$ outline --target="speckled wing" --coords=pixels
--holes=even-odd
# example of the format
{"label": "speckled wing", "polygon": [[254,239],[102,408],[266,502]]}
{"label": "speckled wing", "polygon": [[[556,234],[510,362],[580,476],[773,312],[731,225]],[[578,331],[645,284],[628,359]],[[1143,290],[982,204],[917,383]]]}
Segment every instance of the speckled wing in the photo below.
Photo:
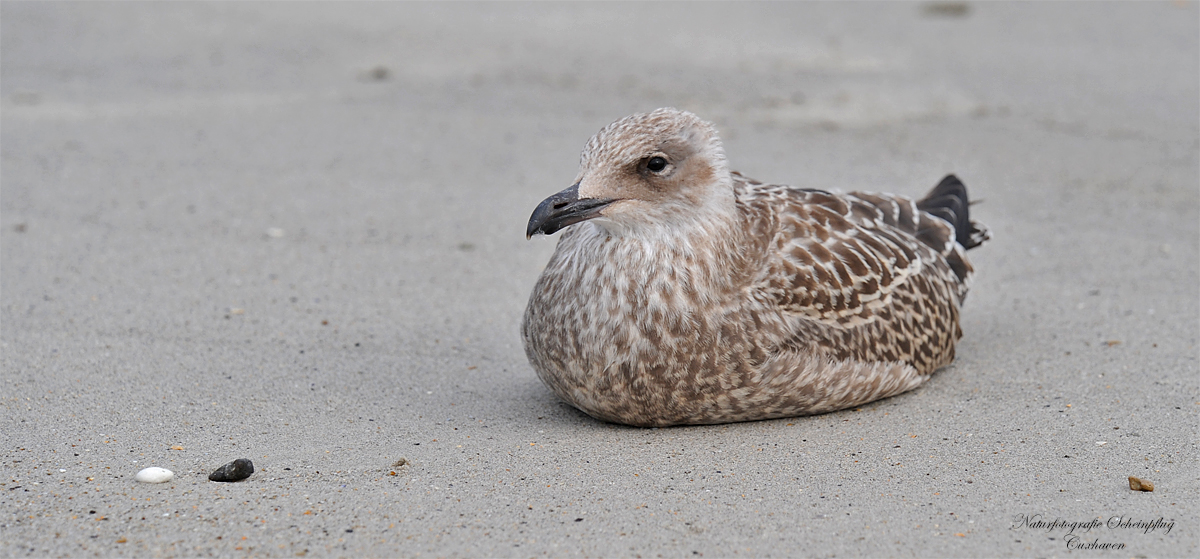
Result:
{"label": "speckled wing", "polygon": [[913,200],[897,196],[867,193],[835,194],[823,191],[761,184],[735,174],[739,201],[744,210],[755,214],[773,236],[756,287],[761,295],[775,301],[781,310],[831,325],[846,328],[874,322],[878,312],[891,304],[893,293],[911,277],[931,272],[940,279],[955,277],[946,256],[961,252],[955,241],[955,230],[949,223],[919,210]]}

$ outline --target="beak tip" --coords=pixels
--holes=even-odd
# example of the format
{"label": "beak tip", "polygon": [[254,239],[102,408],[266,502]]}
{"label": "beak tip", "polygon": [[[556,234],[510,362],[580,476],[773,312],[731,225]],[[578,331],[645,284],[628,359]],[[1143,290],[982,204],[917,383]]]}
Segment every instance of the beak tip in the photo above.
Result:
{"label": "beak tip", "polygon": [[536,235],[551,235],[573,224],[593,218],[599,215],[603,208],[614,201],[613,199],[580,199],[578,195],[579,183],[570,187],[543,200],[533,212],[528,223],[526,233],[527,240]]}

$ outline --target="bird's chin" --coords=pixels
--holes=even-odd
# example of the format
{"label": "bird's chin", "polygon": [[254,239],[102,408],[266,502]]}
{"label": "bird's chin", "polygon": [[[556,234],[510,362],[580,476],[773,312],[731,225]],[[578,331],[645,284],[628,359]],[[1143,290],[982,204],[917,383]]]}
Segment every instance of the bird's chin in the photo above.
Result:
{"label": "bird's chin", "polygon": [[615,219],[605,216],[599,216],[588,221],[589,224],[595,227],[596,231],[602,234],[615,237],[624,237],[633,234],[638,228],[632,224],[620,219]]}

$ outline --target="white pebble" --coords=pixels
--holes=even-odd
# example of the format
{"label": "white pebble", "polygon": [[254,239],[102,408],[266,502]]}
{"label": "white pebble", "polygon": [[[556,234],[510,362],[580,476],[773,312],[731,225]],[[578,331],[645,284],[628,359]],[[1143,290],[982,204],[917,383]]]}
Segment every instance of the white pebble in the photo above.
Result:
{"label": "white pebble", "polygon": [[174,477],[174,473],[168,469],[157,467],[149,467],[138,472],[135,477],[135,481],[146,483],[162,483],[170,481]]}

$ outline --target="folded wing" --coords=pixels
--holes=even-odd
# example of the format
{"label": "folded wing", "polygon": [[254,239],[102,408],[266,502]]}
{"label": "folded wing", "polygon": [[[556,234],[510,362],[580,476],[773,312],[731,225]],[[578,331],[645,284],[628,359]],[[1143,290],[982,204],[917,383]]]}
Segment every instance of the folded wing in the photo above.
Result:
{"label": "folded wing", "polygon": [[960,299],[964,297],[971,272],[953,223],[920,207],[926,203],[895,195],[856,192],[839,196],[825,191],[759,184],[738,175],[740,200],[772,225],[773,237],[766,262],[756,283],[757,291],[775,301],[782,311],[843,328],[872,323],[892,302],[893,293],[910,278],[924,273],[936,282],[947,282]]}

